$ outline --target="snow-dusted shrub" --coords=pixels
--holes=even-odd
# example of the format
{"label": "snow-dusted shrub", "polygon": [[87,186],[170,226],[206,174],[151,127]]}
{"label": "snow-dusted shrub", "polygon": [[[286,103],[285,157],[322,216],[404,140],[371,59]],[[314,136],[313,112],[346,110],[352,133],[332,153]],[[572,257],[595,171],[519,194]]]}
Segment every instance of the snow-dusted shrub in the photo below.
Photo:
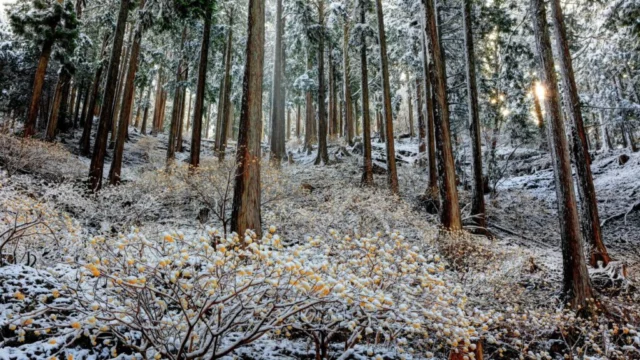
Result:
{"label": "snow-dusted shrub", "polygon": [[[219,357],[260,338],[298,337],[308,336],[315,340],[317,353],[326,353],[329,343],[341,342],[345,352],[357,345],[393,348],[401,358],[406,353],[430,357],[434,353],[446,354],[451,347],[466,354],[473,350],[480,322],[490,318],[479,313],[469,318],[464,311],[466,298],[459,287],[444,280],[442,274],[444,267],[437,255],[422,255],[398,233],[348,237],[333,231],[326,237],[310,237],[300,244],[286,248],[273,227],[261,240],[249,231],[243,238],[234,234],[227,237],[212,228],[203,236],[186,236],[179,232],[164,233],[160,238],[149,238],[134,228],[130,234],[113,237],[94,237],[89,242],[88,256],[77,260],[72,256],[66,257],[68,275],[62,287],[40,296],[29,309],[11,317],[9,326],[16,335],[7,341],[18,341],[36,332],[52,342],[46,349],[48,355],[62,354],[67,347],[78,347],[84,338],[99,352],[107,347],[113,356],[120,352],[151,358],[187,359]],[[23,296],[16,294],[14,301],[27,301]],[[64,304],[54,300],[59,298],[71,300]]]}
{"label": "snow-dusted shrub", "polygon": [[[115,224],[124,227],[158,221],[160,219],[171,227],[186,223],[190,225],[197,219],[201,223],[221,229],[222,234],[228,234],[235,172],[235,162],[231,160],[220,162],[216,159],[207,159],[195,171],[186,164],[174,164],[168,167],[143,173],[137,181],[114,187],[107,187],[97,195],[97,201],[102,204],[108,204],[112,206],[103,206],[90,215],[97,221]],[[261,175],[262,193],[262,204],[268,205],[296,194],[299,187],[293,184],[290,178],[282,176],[281,173],[268,167],[263,167]],[[119,231],[126,231],[122,227]]]}
{"label": "snow-dusted shrub", "polygon": [[79,160],[60,144],[48,143],[33,139],[27,139],[19,138],[5,134],[0,134],[0,164],[7,172],[9,176],[20,173],[32,174],[50,181],[61,182],[67,180],[74,180],[86,176],[84,167],[80,160]]}
{"label": "snow-dusted shrub", "polygon": [[312,271],[321,275],[322,282],[313,284],[300,283],[303,289],[310,288],[325,291],[337,300],[323,307],[315,306],[298,315],[300,321],[294,324],[292,329],[311,334],[319,355],[325,356],[329,343],[340,338],[346,352],[357,344],[384,345],[394,349],[401,359],[405,353],[416,356],[432,357],[434,353],[446,354],[451,348],[473,357],[472,351],[479,336],[478,323],[482,318],[478,314],[470,318],[465,312],[466,297],[458,285],[447,281],[442,275],[446,267],[438,255],[421,253],[420,249],[409,244],[401,234],[394,232],[349,236],[343,236],[331,230],[329,238],[309,237],[306,244],[292,247],[296,256],[289,266],[300,271]]}
{"label": "snow-dusted shrub", "polygon": [[33,265],[38,260],[44,257],[49,258],[57,258],[60,254],[77,245],[80,227],[66,214],[58,211],[48,203],[22,193],[16,186],[8,181],[4,174],[0,174],[0,266],[10,263],[22,262]]}

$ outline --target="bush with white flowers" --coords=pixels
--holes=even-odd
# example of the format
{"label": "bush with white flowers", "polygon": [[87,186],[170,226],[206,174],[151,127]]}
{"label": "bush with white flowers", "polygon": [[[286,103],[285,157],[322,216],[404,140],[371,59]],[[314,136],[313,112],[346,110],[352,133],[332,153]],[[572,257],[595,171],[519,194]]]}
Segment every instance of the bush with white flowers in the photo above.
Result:
{"label": "bush with white flowers", "polygon": [[445,282],[441,276],[444,267],[437,255],[422,255],[398,233],[343,236],[332,230],[327,237],[310,237],[303,243],[286,248],[272,226],[263,238],[257,238],[252,231],[241,237],[235,234],[225,237],[215,229],[209,229],[206,234],[186,236],[180,232],[166,232],[159,238],[148,238],[135,228],[128,234],[115,237],[95,237],[90,240],[86,257],[78,260],[71,256],[66,259],[68,270],[65,284],[39,296],[31,311],[23,311],[11,319],[11,328],[18,340],[36,332],[52,339],[50,354],[62,354],[65,348],[78,345],[82,339],[98,349],[107,347],[114,357],[121,351],[147,358],[187,359],[221,357],[260,338],[297,337],[308,336],[314,339],[318,354],[326,354],[330,343],[342,342],[346,351],[356,346],[373,345],[393,348],[400,353],[445,353],[454,347],[465,353],[472,352],[472,344],[478,336],[478,323],[466,316],[464,309],[466,300],[459,287]]}

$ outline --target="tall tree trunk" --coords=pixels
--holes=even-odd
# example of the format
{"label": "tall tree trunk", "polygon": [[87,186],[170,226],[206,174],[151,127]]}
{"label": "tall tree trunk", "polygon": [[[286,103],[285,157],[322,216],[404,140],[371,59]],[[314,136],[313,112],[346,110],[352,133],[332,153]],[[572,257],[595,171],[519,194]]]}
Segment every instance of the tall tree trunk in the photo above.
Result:
{"label": "tall tree trunk", "polygon": [[432,91],[432,84],[435,82],[433,78],[433,64],[429,62],[429,49],[427,41],[427,36],[424,16],[422,16],[422,25],[423,29],[421,38],[422,52],[423,74],[423,82],[425,102],[425,120],[427,128],[426,138],[427,154],[429,176],[428,187],[426,192],[430,197],[434,197],[438,195],[437,177],[435,147],[435,106],[434,95]]}
{"label": "tall tree trunk", "polygon": [[564,23],[564,19],[559,0],[551,0],[551,10],[554,26],[557,50],[560,60],[560,67],[565,97],[565,110],[571,120],[571,126],[573,145],[573,152],[576,168],[581,208],[581,220],[584,239],[590,247],[590,265],[596,267],[600,261],[605,267],[611,260],[603,242],[595,190],[591,168],[591,160],[583,120],[580,100],[574,74],[571,56]]}
{"label": "tall tree trunk", "polygon": [[73,125],[74,129],[78,129],[81,108],[82,98],[85,89],[85,85],[84,80],[81,80],[77,87],[75,89],[75,96],[71,96],[73,100],[75,97],[75,106],[72,106],[73,110],[73,113],[71,117],[73,120]]}
{"label": "tall tree trunk", "polygon": [[[166,90],[167,89],[161,88],[161,97],[159,113],[158,118],[158,122],[157,131],[161,133],[165,132],[164,131],[164,123],[166,115],[166,106],[168,95],[168,94]],[[163,84],[165,79],[165,78],[163,73]]]}
{"label": "tall tree trunk", "polygon": [[378,36],[380,52],[380,67],[382,79],[382,108],[384,119],[384,124],[387,140],[387,181],[391,190],[395,194],[400,194],[400,188],[398,184],[398,173],[396,167],[396,159],[395,140],[393,136],[393,112],[391,108],[391,86],[389,83],[389,60],[387,56],[387,40],[384,28],[384,18],[382,12],[382,0],[376,0],[376,7],[378,14]]}
{"label": "tall tree trunk", "polygon": [[448,99],[447,92],[447,80],[444,54],[441,47],[437,25],[433,0],[424,0],[425,8],[425,22],[433,56],[435,84],[434,88],[439,108],[439,119],[435,122],[435,136],[437,148],[440,197],[440,214],[442,226],[451,231],[461,230],[462,226],[456,184],[456,178],[450,134]]}
{"label": "tall tree trunk", "polygon": [[231,85],[232,81],[231,74],[231,62],[232,58],[231,56],[233,48],[233,23],[234,17],[232,12],[229,18],[229,30],[225,55],[225,71],[221,101],[222,111],[220,115],[220,124],[219,137],[220,135],[218,150],[218,156],[220,161],[224,161],[228,135],[228,129],[230,125],[231,119],[230,115],[231,111],[231,103],[230,99],[231,95]]}
{"label": "tall tree trunk", "polygon": [[164,81],[163,70],[164,69],[160,68],[157,79],[155,95],[154,96],[154,110],[152,124],[152,129],[151,134],[156,137],[160,126],[160,121],[163,92],[163,85],[162,85]]}
{"label": "tall tree trunk", "polygon": [[476,68],[473,38],[473,24],[471,0],[464,0],[463,9],[466,64],[467,87],[469,116],[471,145],[472,151],[473,187],[471,209],[471,215],[476,226],[484,231],[486,228],[486,219],[484,197],[484,188],[483,181],[481,132],[478,101],[478,91],[476,79]]}
{"label": "tall tree trunk", "polygon": [[[177,133],[175,143],[177,153],[178,152],[183,152],[183,137],[185,117],[185,111],[189,111],[190,104],[186,104],[187,94],[187,89],[185,88],[182,92],[180,96],[178,108],[178,122]],[[185,74],[185,79],[187,78],[188,74]],[[189,98],[191,98],[191,94],[189,94]],[[186,70],[188,71],[188,67]],[[188,118],[188,114],[186,117]]]}
{"label": "tall tree trunk", "polygon": [[124,37],[124,33],[130,2],[130,0],[121,0],[117,23],[115,30],[113,43],[107,75],[103,105],[101,111],[99,124],[89,173],[90,185],[90,189],[95,192],[100,190],[102,186],[103,171],[109,130],[109,126],[113,120],[113,107],[115,91],[116,91],[118,70],[122,53],[122,48]]}
{"label": "tall tree trunk", "polygon": [[58,128],[58,121],[60,117],[60,110],[64,105],[64,95],[67,85],[71,80],[71,74],[67,72],[65,65],[60,69],[60,73],[55,89],[55,94],[53,100],[52,110],[51,111],[48,119],[47,128],[45,136],[45,140],[50,142],[54,141]]}
{"label": "tall tree trunk", "polygon": [[119,124],[121,108],[123,100],[123,92],[126,80],[125,78],[128,67],[128,62],[130,55],[132,45],[134,30],[130,26],[129,33],[126,49],[121,62],[117,85],[117,90],[113,106],[113,120],[111,124],[111,133],[109,145],[109,149],[114,149],[116,144],[116,140],[118,133],[118,124]]}
{"label": "tall tree trunk", "polygon": [[205,139],[209,139],[210,123],[211,114],[212,110],[212,104],[210,101],[207,107],[207,115],[205,124],[204,135],[203,135]]}
{"label": "tall tree trunk", "polygon": [[324,11],[324,0],[320,0],[316,3],[318,4],[319,18],[319,24],[323,30],[323,34],[319,36],[317,53],[318,63],[318,95],[317,99],[318,113],[318,149],[317,156],[315,160],[315,164],[318,165],[322,163],[328,164],[329,160],[327,145],[327,118],[325,102],[326,92],[324,61],[325,54],[324,21],[325,16]]}
{"label": "tall tree trunk", "polygon": [[77,125],[76,116],[75,118],[76,113],[75,109],[76,105],[80,101],[76,101],[79,93],[78,87],[82,85],[77,83],[77,79],[75,79],[72,86],[71,85],[71,90],[69,98],[69,103],[67,116],[70,121],[70,127],[76,127]]}
{"label": "tall tree trunk", "polygon": [[377,129],[379,133],[380,142],[386,142],[385,129],[384,125],[381,111],[377,108],[376,109],[376,123]]}
{"label": "tall tree trunk", "polygon": [[396,165],[394,137],[393,122],[393,115],[392,113],[389,74],[386,44],[386,38],[384,26],[384,22],[382,4],[382,0],[376,0],[377,15],[381,70],[383,97],[383,108],[384,124],[386,132],[386,150],[388,177],[388,183],[392,192],[399,195],[399,186]]}
{"label": "tall tree trunk", "polygon": [[540,137],[540,147],[546,150],[548,141],[546,137],[545,123],[541,103],[541,99],[544,95],[541,91],[537,90],[539,85],[534,85],[532,92],[532,94],[534,105],[534,111],[536,116],[538,129]]}
{"label": "tall tree trunk", "polygon": [[211,27],[212,19],[212,4],[206,3],[207,7],[205,13],[204,26],[198,72],[198,78],[196,90],[196,98],[194,106],[194,110],[190,158],[190,165],[198,168],[200,160],[200,154],[202,134],[202,123],[204,104],[204,99],[206,87],[206,80]]}
{"label": "tall tree trunk", "polygon": [[231,221],[231,230],[242,236],[246,230],[252,230],[261,237],[261,190],[260,176],[262,113],[262,105],[265,29],[265,2],[261,0],[249,0],[248,14],[248,27],[246,51],[246,60],[243,86],[242,109],[240,115],[239,133],[236,160],[237,164]]}
{"label": "tall tree trunk", "polygon": [[78,114],[79,118],[79,126],[83,128],[84,128],[86,116],[88,111],[90,98],[91,98],[92,90],[92,85],[90,81],[88,84],[86,82],[85,85],[83,99],[82,109],[80,113]]}
{"label": "tall tree trunk", "polygon": [[136,129],[140,127],[140,123],[142,112],[142,104],[144,93],[144,85],[140,90],[140,92],[138,98],[138,102],[136,111],[135,115],[134,128],[136,128]]}
{"label": "tall tree trunk", "polygon": [[[128,70],[124,79],[124,90],[116,143],[111,166],[109,175],[110,185],[116,185],[120,183],[120,179],[124,149],[124,145],[126,141],[129,122],[131,115],[133,102],[135,94],[135,86],[134,82],[138,66],[138,60],[140,52],[142,33],[142,19],[139,18],[135,30],[135,34],[131,45],[130,56],[128,64]],[[141,0],[139,4],[139,11],[144,12],[145,0]]]}
{"label": "tall tree trunk", "polygon": [[329,86],[328,113],[329,115],[328,120],[329,136],[332,138],[337,135],[337,124],[335,96],[335,68],[333,60],[332,51],[331,47],[328,50],[328,59],[329,67],[328,71],[329,81]]}
{"label": "tall tree trunk", "polygon": [[[38,109],[45,81],[46,72],[54,44],[54,39],[48,39],[43,44],[37,68],[35,73],[32,97],[31,99],[28,116],[25,123],[24,132],[24,137],[27,138],[31,137],[35,134],[36,122],[38,114]],[[51,31],[54,32],[57,25],[56,23],[55,25],[51,27]]]}
{"label": "tall tree trunk", "polygon": [[[620,122],[620,128],[624,147],[628,149],[633,152],[639,151],[635,144],[635,141],[626,123],[627,121],[626,116],[623,116],[622,122]],[[617,98],[618,102],[621,102],[625,96],[624,93],[621,80],[619,75],[614,75],[614,82],[616,90]]]}
{"label": "tall tree trunk", "polygon": [[70,100],[72,77],[71,75],[74,70],[70,65],[67,70],[69,73],[69,78],[64,84],[62,92],[62,101],[59,110],[58,118],[56,122],[57,130],[60,132],[67,132],[70,126],[69,126],[68,122],[70,110]]}
{"label": "tall tree trunk", "polygon": [[604,119],[603,109],[598,112],[598,118],[599,124],[601,128],[602,138],[602,143],[604,151],[607,152],[611,151],[613,148],[612,142],[609,133],[607,125]]}
{"label": "tall tree trunk", "polygon": [[[361,91],[362,113],[364,152],[364,161],[362,183],[365,186],[374,186],[373,171],[372,151],[371,140],[370,109],[368,81],[367,46],[366,36],[363,32],[360,45]],[[359,0],[360,12],[360,24],[366,24],[366,4],[365,0]]]}
{"label": "tall tree trunk", "polygon": [[[216,153],[219,151],[223,132],[222,131],[222,121],[224,97],[224,82],[225,78],[224,75],[221,78],[219,89],[217,108],[216,118],[215,135],[215,149]],[[225,53],[226,55],[226,48]]]}
{"label": "tall tree trunk", "polygon": [[424,105],[422,97],[423,89],[423,82],[420,78],[416,78],[415,82],[416,96],[416,104],[418,120],[418,141],[419,139],[418,148],[418,165],[422,168],[426,163],[425,159],[426,157],[426,136],[427,136],[425,120],[425,112]]}
{"label": "tall tree trunk", "polygon": [[102,75],[104,68],[104,59],[106,55],[106,49],[108,42],[108,36],[105,36],[103,40],[102,47],[100,54],[100,61],[95,73],[87,112],[84,121],[83,132],[80,141],[80,154],[83,156],[88,156],[90,152],[90,138],[95,112],[96,105],[99,95],[100,86],[102,81]]}
{"label": "tall tree trunk", "polygon": [[[310,154],[312,150],[312,143],[314,140],[314,130],[315,116],[315,112],[312,95],[311,91],[305,91],[305,131],[304,146],[304,150],[308,154]],[[307,72],[310,72],[311,68],[311,59],[309,54],[307,52]]]}
{"label": "tall tree trunk", "polygon": [[343,85],[344,89],[343,90],[345,113],[346,141],[349,145],[353,145],[354,131],[354,124],[352,96],[350,84],[350,62],[348,48],[349,50],[349,25],[346,19],[343,28]]}
{"label": "tall tree trunk", "polygon": [[414,117],[413,110],[414,112],[413,106],[412,91],[411,87],[409,82],[409,84],[407,84],[407,95],[408,109],[409,131],[410,138],[412,138],[415,136],[414,125]]}
{"label": "tall tree trunk", "polygon": [[147,87],[147,94],[144,101],[144,106],[143,117],[141,126],[140,131],[142,135],[146,135],[146,130],[147,126],[148,116],[150,105],[150,101],[151,85],[150,83]]}
{"label": "tall tree trunk", "polygon": [[291,130],[291,108],[289,107],[288,106],[287,111],[286,125],[285,140],[289,142]]}
{"label": "tall tree trunk", "polygon": [[543,0],[531,0],[531,10],[542,80],[547,94],[545,104],[545,108],[549,120],[547,124],[554,166],[558,210],[562,243],[563,263],[563,279],[564,293],[573,310],[587,310],[589,305],[588,299],[593,298],[593,294],[587,270],[584,254],[576,201],[574,192],[571,165],[569,155],[569,148],[561,115],[559,94],[546,16],[546,12]]}
{"label": "tall tree trunk", "polygon": [[286,155],[282,152],[284,148],[281,143],[284,143],[285,129],[285,110],[281,105],[284,98],[283,73],[283,37],[284,33],[283,20],[283,7],[282,0],[276,0],[276,25],[275,23],[276,33],[274,52],[273,84],[271,100],[270,137],[270,164],[275,167],[279,167],[282,159]]}
{"label": "tall tree trunk", "polygon": [[299,139],[300,139],[300,135],[301,119],[301,104],[299,103],[297,103],[296,114],[296,138]]}
{"label": "tall tree trunk", "polygon": [[183,83],[186,79],[184,75],[184,65],[185,61],[184,46],[187,35],[187,28],[185,25],[182,30],[181,41],[181,46],[179,52],[180,59],[177,66],[176,75],[176,81],[177,85],[174,94],[169,135],[166,158],[167,164],[170,164],[175,158],[176,147],[179,147],[178,142],[180,128],[181,108],[182,98],[184,95],[185,89]]}
{"label": "tall tree trunk", "polygon": [[[344,117],[343,114],[343,101],[339,96],[336,102],[338,106],[337,112],[339,121],[339,133],[340,137],[345,137]],[[336,95],[338,92],[340,91],[336,91]]]}

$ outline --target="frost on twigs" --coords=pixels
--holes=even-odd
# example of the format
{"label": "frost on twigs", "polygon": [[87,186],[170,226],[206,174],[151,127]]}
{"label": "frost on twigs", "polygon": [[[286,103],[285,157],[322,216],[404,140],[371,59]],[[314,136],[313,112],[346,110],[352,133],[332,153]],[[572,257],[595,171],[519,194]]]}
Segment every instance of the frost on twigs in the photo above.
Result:
{"label": "frost on twigs", "polygon": [[83,164],[60,144],[53,144],[31,139],[18,138],[4,134],[0,134],[0,166],[7,171],[8,176],[19,174],[29,174],[49,181],[60,182],[82,178],[85,174],[85,170]]}
{"label": "frost on twigs", "polygon": [[24,194],[0,172],[0,266],[13,263],[22,263],[34,266],[38,260],[57,259],[61,254],[78,245],[78,237],[80,229],[74,220],[65,213],[61,213],[48,203]]}
{"label": "frost on twigs", "polygon": [[[286,247],[273,226],[261,240],[251,231],[240,237],[234,233],[224,238],[217,229],[208,229],[206,236],[185,236],[178,232],[167,232],[158,237],[148,238],[135,227],[130,233],[112,237],[94,237],[88,243],[87,255],[81,258],[66,257],[66,272],[76,274],[57,287],[30,299],[34,305],[24,308],[9,320],[12,341],[19,341],[36,332],[56,342],[46,349],[51,356],[63,353],[65,348],[83,341],[99,349],[106,348],[115,353],[122,351],[150,358],[185,359],[225,355],[260,338],[269,339],[309,337],[316,345],[316,351],[324,353],[330,343],[342,343],[345,350],[358,346],[371,345],[393,349],[397,355],[445,354],[453,347],[464,353],[472,351],[470,346],[479,336],[480,321],[488,319],[477,312],[470,318],[465,311],[466,298],[459,286],[446,282],[443,277],[444,265],[436,255],[422,254],[397,233],[346,236],[331,230],[328,236],[309,237],[298,245]],[[65,303],[58,302],[58,298],[70,299]],[[26,301],[18,296],[12,302]]]}

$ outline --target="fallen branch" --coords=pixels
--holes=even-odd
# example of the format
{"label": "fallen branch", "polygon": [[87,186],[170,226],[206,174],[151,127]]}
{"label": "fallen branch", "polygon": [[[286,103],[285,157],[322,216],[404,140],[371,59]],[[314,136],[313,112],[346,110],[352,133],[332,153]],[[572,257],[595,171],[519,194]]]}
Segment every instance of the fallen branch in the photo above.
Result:
{"label": "fallen branch", "polygon": [[601,227],[604,227],[608,222],[622,218],[624,218],[624,222],[626,225],[626,219],[628,215],[632,212],[640,210],[640,201],[638,201],[638,202],[632,205],[627,211],[617,214],[605,219],[601,224]]}
{"label": "fallen branch", "polygon": [[488,224],[487,228],[488,227],[492,227],[498,230],[506,233],[510,235],[518,237],[528,241],[533,242],[545,247],[552,248],[554,247],[550,245],[540,241],[528,237],[521,234],[516,233],[516,232],[492,223],[493,224]]}

